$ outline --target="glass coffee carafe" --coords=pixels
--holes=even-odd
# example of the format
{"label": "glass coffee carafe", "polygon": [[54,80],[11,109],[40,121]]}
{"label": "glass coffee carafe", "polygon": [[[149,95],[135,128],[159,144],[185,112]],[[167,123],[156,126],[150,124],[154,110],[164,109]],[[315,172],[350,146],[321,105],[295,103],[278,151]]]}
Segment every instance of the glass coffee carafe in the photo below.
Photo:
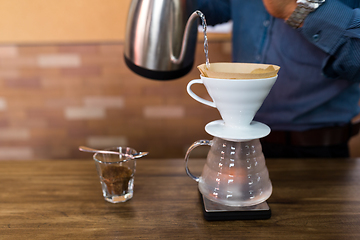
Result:
{"label": "glass coffee carafe", "polygon": [[[205,198],[223,205],[232,206],[251,206],[259,204],[267,200],[270,196],[272,192],[272,186],[259,139],[255,139],[237,142],[216,137],[212,140],[200,140],[193,143],[188,150],[185,157],[186,169],[187,174],[193,179],[198,182],[198,189]],[[202,173],[200,177],[194,176],[190,171],[188,167],[188,161],[191,151],[197,146],[211,146]]]}

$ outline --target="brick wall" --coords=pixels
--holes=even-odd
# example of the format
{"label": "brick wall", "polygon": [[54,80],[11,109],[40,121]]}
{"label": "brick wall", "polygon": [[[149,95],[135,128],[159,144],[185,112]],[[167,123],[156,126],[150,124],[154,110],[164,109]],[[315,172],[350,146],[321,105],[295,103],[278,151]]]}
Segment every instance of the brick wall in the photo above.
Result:
{"label": "brick wall", "polygon": [[[92,156],[77,150],[80,145],[102,148],[121,145],[128,145],[139,151],[150,151],[149,157],[157,158],[164,157],[183,157],[187,148],[196,140],[212,138],[204,130],[206,123],[220,118],[217,110],[203,105],[190,98],[186,91],[186,85],[190,80],[200,77],[196,67],[187,75],[177,80],[163,82],[146,79],[134,74],[125,66],[123,58],[123,44],[61,45],[0,45],[0,159],[43,159],[88,158]],[[230,61],[229,42],[212,42],[210,48],[210,57],[212,61]],[[195,66],[205,61],[201,42],[197,48]],[[200,86],[193,88],[202,96],[207,97],[205,89]],[[197,151],[202,157],[207,149]]]}
{"label": "brick wall", "polygon": [[[213,138],[204,131],[206,123],[220,118],[217,110],[201,104],[189,97],[186,91],[188,81],[200,77],[196,67],[187,75],[179,79],[165,82],[146,79],[134,74],[125,66],[123,58],[123,44],[119,44],[17,45],[0,45],[0,159],[53,159],[76,158],[91,158],[91,154],[79,152],[78,146],[83,145],[101,148],[122,145],[128,145],[139,151],[149,151],[152,158],[183,158],[186,150],[195,140]],[[210,61],[230,61],[230,43],[225,41],[209,42]],[[198,42],[195,66],[205,61],[202,42]],[[351,141],[352,156],[360,156],[358,149],[360,140],[358,136]],[[203,97],[208,98],[205,89],[201,86],[194,85],[193,90]],[[193,157],[204,157],[208,149],[204,147],[194,152]]]}

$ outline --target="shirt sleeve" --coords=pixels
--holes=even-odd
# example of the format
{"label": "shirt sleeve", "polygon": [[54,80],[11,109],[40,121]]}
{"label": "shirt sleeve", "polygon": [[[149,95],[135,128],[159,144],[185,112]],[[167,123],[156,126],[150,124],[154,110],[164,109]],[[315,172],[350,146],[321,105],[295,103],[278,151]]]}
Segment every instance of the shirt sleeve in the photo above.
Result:
{"label": "shirt sleeve", "polygon": [[336,0],[332,1],[327,1],[323,4],[314,12],[310,13],[304,22],[303,26],[300,30],[304,37],[324,51],[330,55],[323,64],[323,74],[330,78],[341,78],[360,82],[360,8],[352,8]]}
{"label": "shirt sleeve", "polygon": [[231,19],[231,15],[230,0],[198,0],[198,7],[200,11],[202,11],[205,16],[207,24],[210,25],[214,25],[227,22]]}

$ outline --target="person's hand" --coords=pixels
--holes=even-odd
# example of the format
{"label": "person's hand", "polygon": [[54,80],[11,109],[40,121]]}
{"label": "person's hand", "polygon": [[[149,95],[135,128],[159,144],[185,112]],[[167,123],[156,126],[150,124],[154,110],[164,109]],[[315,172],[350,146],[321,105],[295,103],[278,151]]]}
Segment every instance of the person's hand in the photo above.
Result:
{"label": "person's hand", "polygon": [[263,0],[264,5],[268,12],[273,16],[277,18],[281,18],[282,19],[287,20],[295,9],[297,5],[296,0]]}

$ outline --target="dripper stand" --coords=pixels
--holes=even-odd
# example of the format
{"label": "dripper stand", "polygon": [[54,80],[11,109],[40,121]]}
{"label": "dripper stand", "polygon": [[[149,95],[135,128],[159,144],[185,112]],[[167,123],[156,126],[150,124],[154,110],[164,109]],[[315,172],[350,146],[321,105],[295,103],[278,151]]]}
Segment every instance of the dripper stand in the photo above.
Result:
{"label": "dripper stand", "polygon": [[250,125],[246,125],[239,127],[230,127],[226,126],[224,120],[217,120],[209,123],[205,126],[205,131],[209,134],[213,136],[232,141],[238,142],[242,141],[246,141],[254,139],[258,139],[266,136],[271,132],[270,127],[262,123],[255,121],[251,121]]}
{"label": "dripper stand", "polygon": [[[192,98],[201,103],[218,109],[222,119],[208,123],[205,127],[205,131],[215,137],[211,144],[204,144],[200,141],[196,142],[188,149],[185,158],[187,174],[197,182],[201,193],[205,220],[226,220],[267,219],[271,217],[271,211],[266,201],[271,194],[272,188],[261,147],[260,138],[267,136],[270,132],[270,128],[262,123],[253,121],[254,117],[277,79],[278,66],[272,66],[257,64],[253,65],[238,63],[211,63],[211,69],[207,69],[206,74],[200,75],[200,79],[191,80],[187,86],[187,92]],[[187,166],[189,155],[192,149],[204,145],[211,146],[201,177],[197,177],[191,174]],[[203,84],[211,97],[212,101],[201,98],[190,89],[193,84]],[[262,77],[252,75],[253,71],[248,71],[250,67],[271,75]],[[217,143],[220,138],[225,144]],[[249,149],[238,150],[245,146]],[[275,70],[267,72],[268,68]],[[249,167],[249,162],[255,163]],[[248,73],[247,78],[242,75]],[[215,75],[210,77],[210,73]],[[242,76],[235,77],[239,74]],[[214,144],[215,140],[218,145]]]}

